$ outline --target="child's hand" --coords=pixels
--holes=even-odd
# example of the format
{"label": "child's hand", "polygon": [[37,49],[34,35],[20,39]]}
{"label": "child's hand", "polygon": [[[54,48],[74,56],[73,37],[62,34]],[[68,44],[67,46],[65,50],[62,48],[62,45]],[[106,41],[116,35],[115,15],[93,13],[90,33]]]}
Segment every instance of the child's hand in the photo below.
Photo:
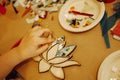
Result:
{"label": "child's hand", "polygon": [[53,39],[55,38],[49,37],[53,34],[52,33],[49,29],[45,28],[37,27],[35,27],[29,31],[28,32],[23,38],[20,44],[17,48],[17,49],[19,52],[20,58],[25,59],[27,59],[38,55],[42,53],[48,48],[49,44],[50,43],[55,40]]}

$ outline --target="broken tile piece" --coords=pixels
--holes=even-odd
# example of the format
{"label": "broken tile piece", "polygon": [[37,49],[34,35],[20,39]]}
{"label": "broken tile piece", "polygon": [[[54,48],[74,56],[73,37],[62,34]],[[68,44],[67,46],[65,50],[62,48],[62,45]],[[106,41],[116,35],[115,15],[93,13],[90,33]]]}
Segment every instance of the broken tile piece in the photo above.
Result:
{"label": "broken tile piece", "polygon": [[57,58],[58,57],[64,56],[62,55],[65,54],[59,51],[56,53]]}

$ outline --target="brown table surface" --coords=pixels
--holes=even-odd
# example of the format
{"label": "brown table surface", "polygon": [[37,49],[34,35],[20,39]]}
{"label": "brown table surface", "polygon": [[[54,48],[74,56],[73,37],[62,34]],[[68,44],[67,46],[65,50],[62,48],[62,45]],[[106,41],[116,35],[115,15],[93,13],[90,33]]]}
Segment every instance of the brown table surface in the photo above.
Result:
{"label": "brown table surface", "polygon": [[[80,33],[72,33],[65,30],[61,27],[58,21],[58,13],[56,12],[49,14],[48,17],[44,20],[43,20],[41,24],[42,26],[50,28],[54,33],[54,35],[58,37],[64,35],[67,42],[67,44],[65,45],[76,44],[77,46],[73,53],[74,54],[72,59],[77,61],[83,65],[79,67],[77,66],[72,66],[64,68],[65,76],[65,80],[96,80],[97,78],[98,70],[102,61],[109,55],[113,52],[120,49],[120,41],[113,39],[111,34],[109,30],[109,35],[111,46],[111,48],[107,49],[103,38],[101,34],[101,31],[100,24],[97,25],[92,29],[88,31]],[[23,14],[23,10],[22,8],[18,8],[19,12],[18,14],[15,13],[12,8],[10,4],[7,8],[7,13],[4,15],[0,15],[0,54],[2,54],[8,51],[14,43],[20,39],[26,32],[27,30],[31,28],[32,24],[29,24],[25,22],[26,17],[22,18],[21,17],[22,12]],[[26,80],[60,80],[56,78],[50,73],[50,71],[43,73],[39,73],[38,70],[38,63],[33,61],[34,60],[30,59],[18,65],[17,70],[24,78]],[[112,3],[107,3],[109,4],[105,4],[106,8],[106,10],[110,16],[111,15],[113,14],[113,9],[112,11],[113,6]],[[52,16],[55,19],[51,20]]]}

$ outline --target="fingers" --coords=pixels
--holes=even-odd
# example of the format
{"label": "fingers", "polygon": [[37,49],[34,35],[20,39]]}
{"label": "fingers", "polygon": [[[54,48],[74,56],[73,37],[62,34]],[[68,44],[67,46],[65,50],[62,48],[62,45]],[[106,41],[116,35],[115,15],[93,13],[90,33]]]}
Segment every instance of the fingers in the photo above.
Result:
{"label": "fingers", "polygon": [[38,27],[34,27],[32,30],[32,35],[42,37],[47,37],[53,33],[47,28]]}
{"label": "fingers", "polygon": [[41,37],[32,38],[34,39],[32,42],[39,46],[46,45],[44,44],[49,44],[55,40],[54,38],[47,38]]}
{"label": "fingers", "polygon": [[33,30],[31,31],[35,31],[42,28],[43,27],[37,26],[31,29]]}
{"label": "fingers", "polygon": [[53,35],[52,37],[52,32],[48,29],[47,28],[36,27],[32,29],[34,30],[33,31],[32,35],[36,37],[35,39],[37,40],[34,40],[38,42],[36,43],[39,43],[41,45],[47,44],[53,42],[54,40]]}
{"label": "fingers", "polygon": [[41,45],[48,44],[54,41],[56,39],[52,38],[48,39],[50,38],[42,38],[43,40],[43,42],[40,42]]}
{"label": "fingers", "polygon": [[49,46],[50,45],[46,44],[37,49],[36,53],[38,54],[38,55],[42,53],[46,50],[47,50]]}
{"label": "fingers", "polygon": [[26,34],[22,40],[22,41],[19,46],[19,48],[21,51],[21,55],[26,56],[24,57],[28,58],[38,55],[42,53],[48,48],[50,43],[54,41],[54,38],[52,37],[52,33],[49,29],[40,27],[38,27],[37,26],[29,30],[27,34]]}
{"label": "fingers", "polygon": [[52,33],[48,28],[44,28],[37,26],[33,28],[32,31],[32,36],[34,36],[35,42],[38,46],[38,51],[39,51],[43,52],[48,46],[49,44],[55,40],[52,35]]}

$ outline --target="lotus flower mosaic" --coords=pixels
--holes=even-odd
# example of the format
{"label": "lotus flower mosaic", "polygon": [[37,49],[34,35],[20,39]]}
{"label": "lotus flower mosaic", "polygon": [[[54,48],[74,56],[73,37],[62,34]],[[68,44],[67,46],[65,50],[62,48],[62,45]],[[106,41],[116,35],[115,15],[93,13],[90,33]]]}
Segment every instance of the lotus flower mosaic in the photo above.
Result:
{"label": "lotus flower mosaic", "polygon": [[71,52],[75,49],[76,45],[70,45],[66,47],[64,47],[66,42],[64,40],[64,36],[61,37],[57,39],[57,40],[53,42],[47,51],[46,51],[40,56],[35,57],[34,60],[39,62],[39,72],[45,72],[50,70],[51,73],[56,77],[62,79],[64,79],[64,72],[62,68],[65,67],[67,67],[73,65],[80,65],[79,63],[73,60],[69,60],[73,57],[72,56]]}

